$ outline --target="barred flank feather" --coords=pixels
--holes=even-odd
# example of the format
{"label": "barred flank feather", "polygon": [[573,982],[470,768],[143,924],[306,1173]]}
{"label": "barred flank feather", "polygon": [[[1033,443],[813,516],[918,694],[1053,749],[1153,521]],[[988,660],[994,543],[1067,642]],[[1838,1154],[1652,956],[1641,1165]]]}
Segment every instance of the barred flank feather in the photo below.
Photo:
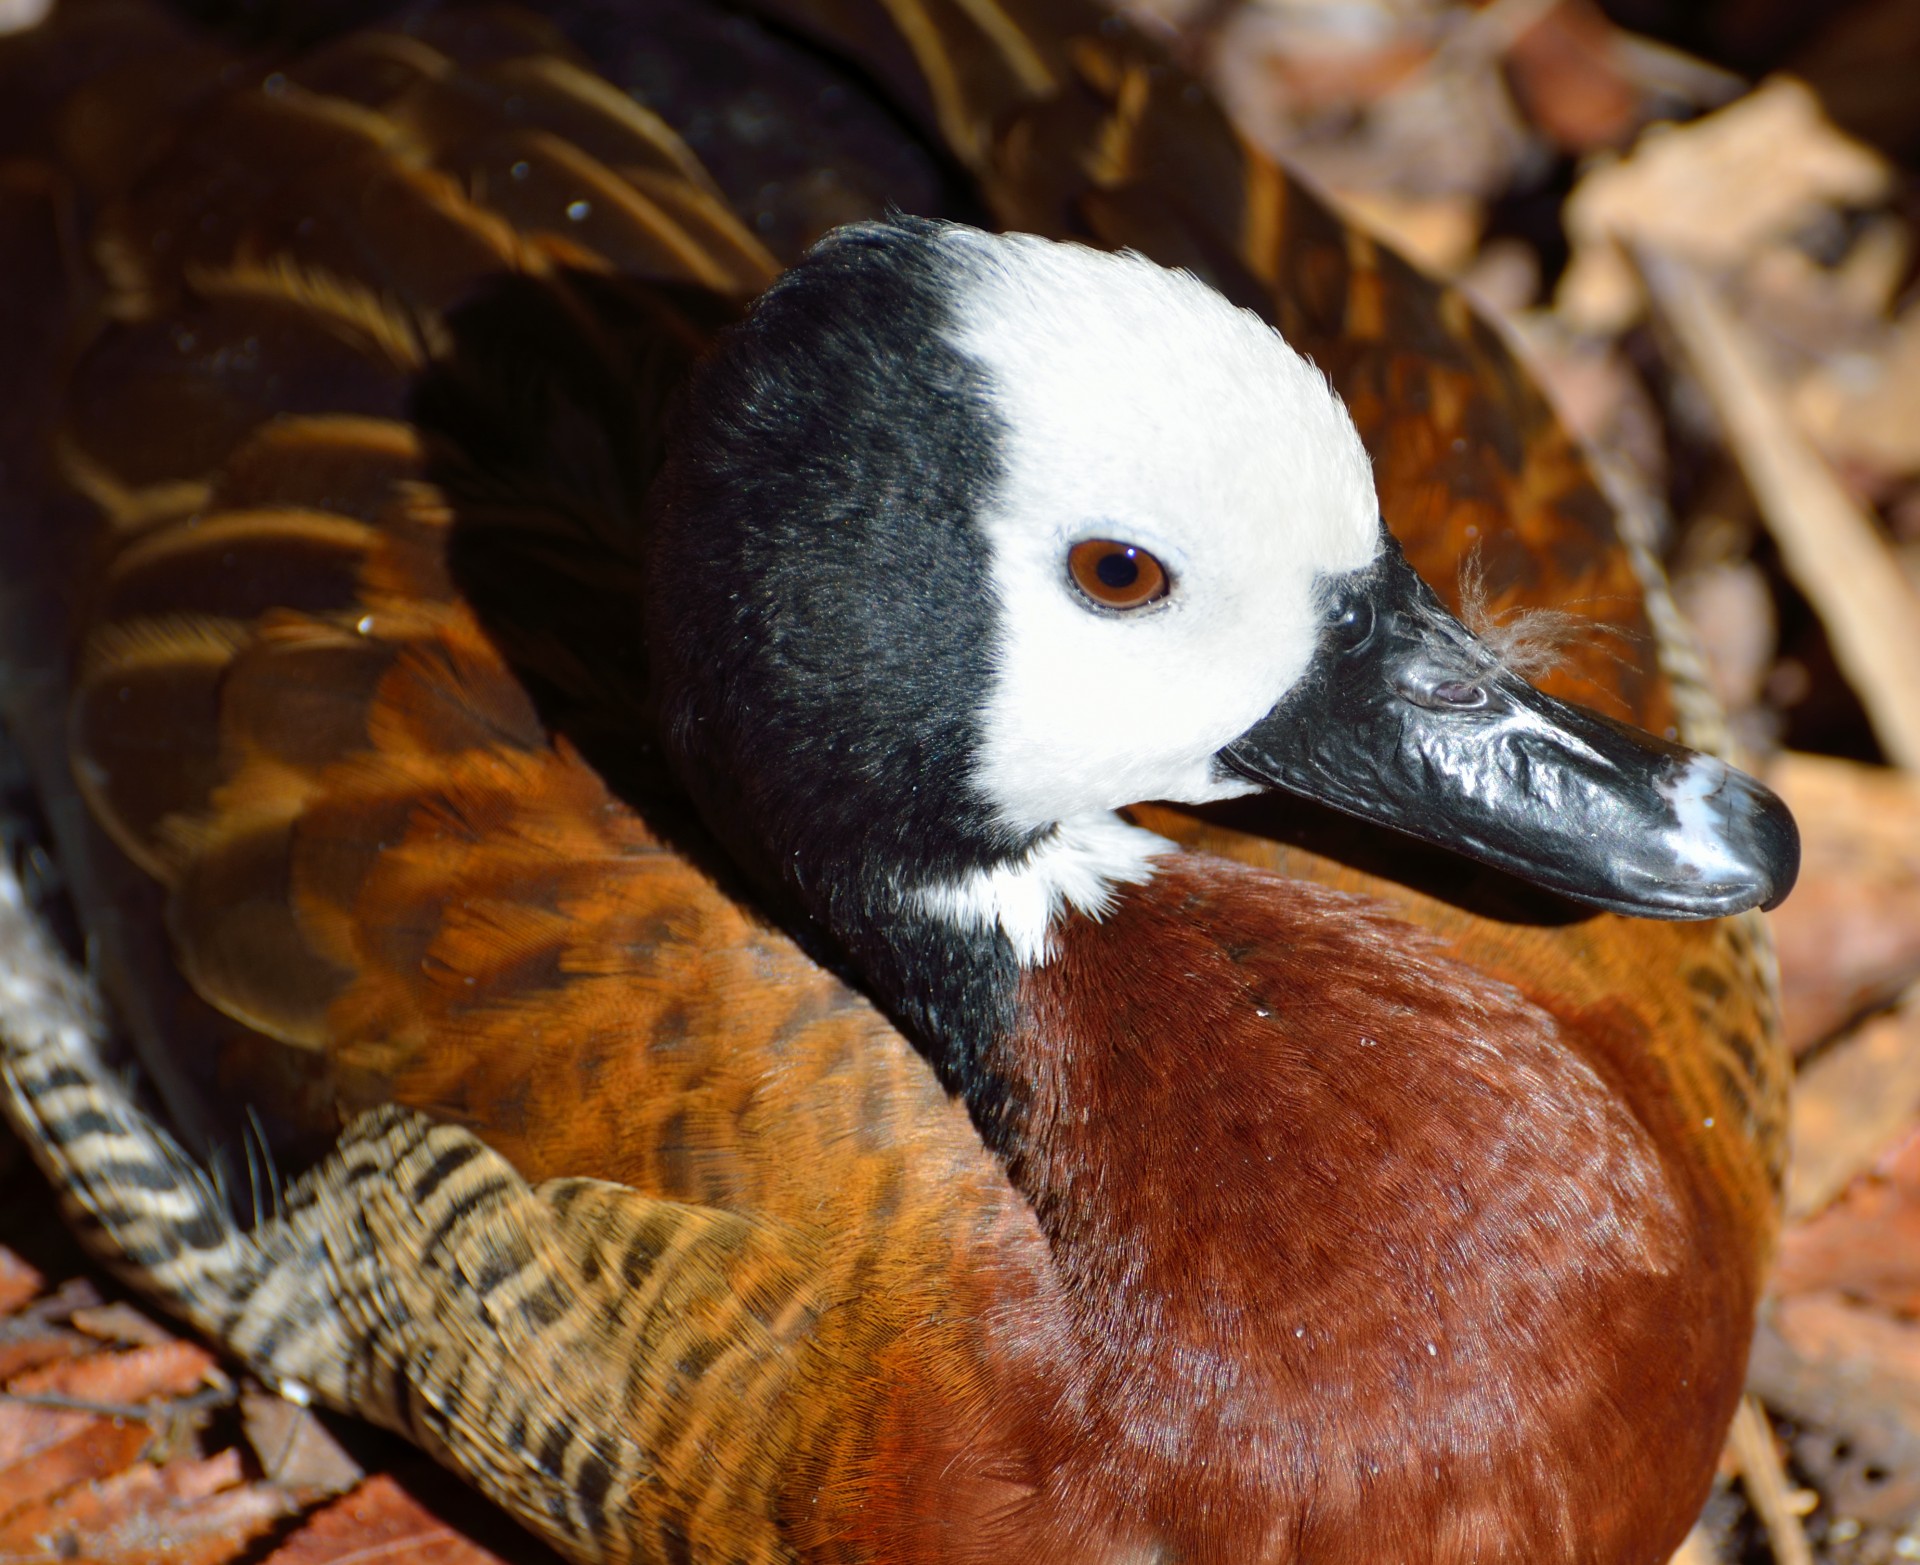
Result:
{"label": "barred flank feather", "polygon": [[[140,1108],[102,1061],[99,999],[39,926],[10,863],[0,862],[0,1102],[80,1230],[111,1266],[298,1401],[314,1397],[409,1436],[579,1560],[650,1558],[656,1545],[712,1527],[732,1540],[731,1560],[769,1563],[790,1557],[773,1529],[766,1463],[754,1485],[727,1463],[724,1492],[687,1469],[729,1441],[727,1426],[772,1429],[819,1307],[792,1236],[729,1214],[652,1199],[598,1180],[555,1180],[534,1188],[472,1134],[393,1106],[366,1113],[350,1124],[330,1159],[287,1189],[275,1214],[242,1232],[213,1180]],[[687,1379],[733,1392],[710,1428],[688,1428]]]}

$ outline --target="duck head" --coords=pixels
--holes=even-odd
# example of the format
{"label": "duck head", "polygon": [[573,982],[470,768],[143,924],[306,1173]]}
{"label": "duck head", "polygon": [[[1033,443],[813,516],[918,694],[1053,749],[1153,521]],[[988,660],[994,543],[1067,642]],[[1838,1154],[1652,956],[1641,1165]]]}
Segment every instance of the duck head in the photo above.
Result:
{"label": "duck head", "polygon": [[832,234],[774,286],[695,374],[655,503],[649,617],[663,716],[676,763],[710,823],[764,887],[847,946],[862,927],[907,911],[998,933],[1022,962],[1040,960],[1064,905],[1099,915],[1115,885],[1145,879],[1164,844],[1110,814],[1142,798],[1198,803],[1280,788],[1451,849],[1590,906],[1660,918],[1709,918],[1779,901],[1797,871],[1797,832],[1777,797],[1719,761],[1546,696],[1442,608],[1382,525],[1366,452],[1326,378],[1265,323],[1189,277],[1130,255],[907,218]]}

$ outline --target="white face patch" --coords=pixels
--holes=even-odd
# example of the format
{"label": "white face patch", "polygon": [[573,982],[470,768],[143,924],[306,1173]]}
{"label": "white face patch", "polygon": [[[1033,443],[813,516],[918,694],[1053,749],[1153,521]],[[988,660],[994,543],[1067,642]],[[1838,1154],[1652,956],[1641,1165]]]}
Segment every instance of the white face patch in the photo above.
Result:
{"label": "white face patch", "polygon": [[[1214,755],[1268,712],[1305,670],[1318,639],[1317,580],[1364,567],[1379,550],[1378,511],[1369,462],[1348,414],[1321,374],[1266,324],[1190,277],[1143,260],[1025,236],[992,237],[956,228],[946,237],[958,264],[956,345],[984,369],[1004,432],[1005,481],[979,520],[990,540],[998,638],[994,684],[985,695],[977,785],[1007,826],[1024,833],[1149,798],[1196,802],[1247,792],[1249,785],[1215,776]],[[1071,545],[1103,537],[1145,548],[1166,568],[1172,587],[1164,602],[1127,613],[1094,610],[1067,572]]]}

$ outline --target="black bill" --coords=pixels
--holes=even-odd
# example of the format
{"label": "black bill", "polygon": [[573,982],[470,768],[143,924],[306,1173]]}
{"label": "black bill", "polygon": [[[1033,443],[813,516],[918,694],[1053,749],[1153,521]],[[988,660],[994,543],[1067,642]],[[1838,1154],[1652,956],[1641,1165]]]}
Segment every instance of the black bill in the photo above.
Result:
{"label": "black bill", "polygon": [[1329,598],[1329,625],[1310,670],[1274,710],[1220,753],[1223,764],[1255,781],[1291,791],[1482,861],[1575,900],[1617,912],[1668,919],[1708,918],[1779,903],[1793,886],[1799,859],[1798,831],[1782,800],[1754,779],[1710,757],[1548,696],[1501,667],[1495,654],[1449,614],[1390,537],[1373,565],[1339,582]]}

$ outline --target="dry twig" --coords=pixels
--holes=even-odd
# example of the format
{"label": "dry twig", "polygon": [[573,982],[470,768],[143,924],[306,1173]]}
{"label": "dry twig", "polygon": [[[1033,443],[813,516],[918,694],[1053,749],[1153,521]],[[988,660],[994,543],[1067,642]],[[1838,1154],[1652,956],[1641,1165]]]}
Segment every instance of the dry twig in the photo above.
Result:
{"label": "dry twig", "polygon": [[1795,1507],[1768,1418],[1755,1397],[1743,1397],[1731,1430],[1730,1444],[1739,1465],[1746,1494],[1765,1528],[1775,1561],[1780,1565],[1813,1565],[1814,1556]]}

